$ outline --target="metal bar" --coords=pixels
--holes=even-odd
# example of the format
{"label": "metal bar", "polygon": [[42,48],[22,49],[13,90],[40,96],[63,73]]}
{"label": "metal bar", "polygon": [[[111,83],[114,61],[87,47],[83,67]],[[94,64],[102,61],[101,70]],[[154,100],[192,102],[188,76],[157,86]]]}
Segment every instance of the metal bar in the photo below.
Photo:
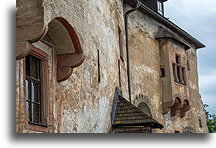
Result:
{"label": "metal bar", "polygon": [[[32,102],[31,104],[32,100],[32,83],[31,78],[29,81],[30,85],[29,86],[30,92],[30,96],[29,97],[30,103],[27,105],[29,105],[28,108],[29,106],[29,111],[28,115],[30,119],[28,120],[32,121]],[[30,62],[29,65],[30,63],[29,68],[29,74],[31,77],[31,62],[32,58],[30,55],[29,59],[30,57],[29,62]],[[28,76],[25,77],[28,78]]]}
{"label": "metal bar", "polygon": [[41,81],[32,77],[28,76],[25,77],[29,80],[35,81],[33,82],[37,83],[41,83]]}

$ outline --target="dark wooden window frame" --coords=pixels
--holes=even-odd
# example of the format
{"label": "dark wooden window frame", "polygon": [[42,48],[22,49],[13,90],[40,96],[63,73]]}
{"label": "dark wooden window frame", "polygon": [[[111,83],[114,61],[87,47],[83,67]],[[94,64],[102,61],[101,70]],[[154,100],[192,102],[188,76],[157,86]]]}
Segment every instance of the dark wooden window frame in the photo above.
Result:
{"label": "dark wooden window frame", "polygon": [[[36,123],[28,121],[28,114],[26,110],[26,85],[24,85],[25,103],[25,111],[26,129],[28,130],[32,130],[42,132],[49,132],[50,130],[48,119],[49,119],[48,114],[49,116],[49,110],[48,106],[49,102],[48,97],[48,54],[32,45],[30,45],[30,51],[29,55],[30,55],[40,60],[41,64],[40,70],[41,80],[41,104],[42,106],[41,111],[41,115],[42,119],[41,123]],[[26,82],[26,58],[24,58],[24,82]]]}

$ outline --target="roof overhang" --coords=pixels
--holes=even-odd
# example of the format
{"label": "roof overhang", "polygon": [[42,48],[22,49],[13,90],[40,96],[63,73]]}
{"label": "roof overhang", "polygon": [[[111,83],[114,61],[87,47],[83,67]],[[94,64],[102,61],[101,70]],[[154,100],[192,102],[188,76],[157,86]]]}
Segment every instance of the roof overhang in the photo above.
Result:
{"label": "roof overhang", "polygon": [[[186,40],[189,43],[193,45],[197,49],[206,47],[205,46],[205,45],[189,34],[178,26],[166,18],[162,15],[161,15],[150,8],[144,4],[142,3],[138,10],[142,13],[147,15],[156,20],[160,23],[162,24],[171,30],[179,36]],[[124,3],[128,4],[133,7],[135,7],[137,3],[137,0],[123,0]]]}
{"label": "roof overhang", "polygon": [[159,0],[163,2],[169,1],[167,0]]}
{"label": "roof overhang", "polygon": [[171,39],[176,42],[180,44],[180,45],[184,47],[185,51],[186,50],[190,49],[190,46],[185,43],[185,42],[180,39],[182,38],[180,38],[176,35],[161,27],[160,27],[158,31],[155,36],[155,39],[159,40],[160,39]]}

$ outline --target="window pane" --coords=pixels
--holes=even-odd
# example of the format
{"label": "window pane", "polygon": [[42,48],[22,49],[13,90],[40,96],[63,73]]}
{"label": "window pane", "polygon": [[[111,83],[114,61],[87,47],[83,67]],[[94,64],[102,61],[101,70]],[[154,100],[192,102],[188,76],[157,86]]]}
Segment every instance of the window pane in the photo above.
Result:
{"label": "window pane", "polygon": [[26,80],[26,100],[30,100],[30,93],[29,80]]}
{"label": "window pane", "polygon": [[26,110],[27,116],[29,121],[31,121],[31,105],[29,104],[32,104],[26,101]]}
{"label": "window pane", "polygon": [[182,76],[183,84],[186,84],[185,72],[185,68],[183,66],[182,69]]}
{"label": "window pane", "polygon": [[180,64],[180,56],[176,55],[176,63],[179,64]]}
{"label": "window pane", "polygon": [[181,67],[177,66],[177,76],[178,82],[181,82],[180,79],[181,81],[180,76],[180,68]]}
{"label": "window pane", "polygon": [[162,73],[160,73],[161,77],[165,77],[165,68],[160,68],[160,72]]}
{"label": "window pane", "polygon": [[29,76],[30,76],[30,56],[27,56],[26,59],[26,75]]}
{"label": "window pane", "polygon": [[37,58],[30,54],[26,58],[25,64],[26,66],[26,78],[25,82],[26,88],[26,109],[28,121],[35,123],[40,123],[42,122],[41,107],[42,109],[41,102],[42,104],[41,97],[41,84],[42,86],[41,77],[42,59]]}
{"label": "window pane", "polygon": [[162,10],[162,6],[161,2],[157,1],[158,10]]}
{"label": "window pane", "polygon": [[31,56],[31,66],[30,64],[31,68],[31,77],[38,79],[41,79],[39,78],[40,70],[40,61],[36,58]]}
{"label": "window pane", "polygon": [[159,1],[157,1],[157,7],[158,13],[162,14],[163,16],[163,12],[162,3]]}
{"label": "window pane", "polygon": [[176,72],[175,64],[171,65],[173,66],[173,73],[174,81],[177,81]]}
{"label": "window pane", "polygon": [[32,102],[36,103],[40,103],[40,89],[38,88],[40,88],[39,84],[37,84],[33,82],[31,84],[31,88]]}
{"label": "window pane", "polygon": [[32,122],[36,123],[40,123],[40,106],[36,104],[32,104]]}

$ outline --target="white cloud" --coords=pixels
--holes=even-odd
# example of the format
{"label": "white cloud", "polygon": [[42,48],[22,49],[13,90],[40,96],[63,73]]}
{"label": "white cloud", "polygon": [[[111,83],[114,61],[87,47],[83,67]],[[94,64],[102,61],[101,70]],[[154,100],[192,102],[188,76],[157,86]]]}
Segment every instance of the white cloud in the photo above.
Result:
{"label": "white cloud", "polygon": [[209,72],[205,74],[207,75],[201,75],[199,76],[200,82],[200,86],[204,88],[215,87],[216,87],[216,70],[212,70],[209,74]]}

